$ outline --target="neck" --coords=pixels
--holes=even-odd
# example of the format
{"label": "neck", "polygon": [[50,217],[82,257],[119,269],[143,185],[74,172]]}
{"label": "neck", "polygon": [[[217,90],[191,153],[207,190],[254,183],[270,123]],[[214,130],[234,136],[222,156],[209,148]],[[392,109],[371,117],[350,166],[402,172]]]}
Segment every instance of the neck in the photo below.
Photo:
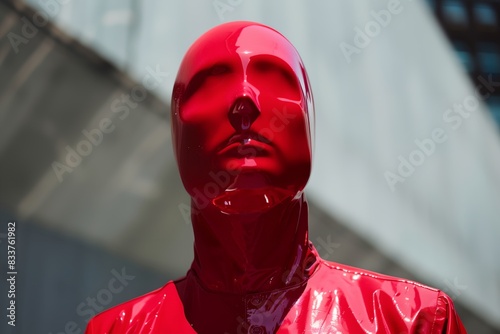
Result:
{"label": "neck", "polygon": [[195,255],[191,270],[197,275],[204,287],[210,290],[234,293],[243,293],[262,292],[294,285],[307,279],[310,267],[317,259],[309,249],[308,232],[308,205],[303,193],[298,199],[287,199],[265,212],[248,214],[232,214],[222,213],[217,207],[210,205],[201,209],[192,201],[192,221],[195,239],[194,250]]}

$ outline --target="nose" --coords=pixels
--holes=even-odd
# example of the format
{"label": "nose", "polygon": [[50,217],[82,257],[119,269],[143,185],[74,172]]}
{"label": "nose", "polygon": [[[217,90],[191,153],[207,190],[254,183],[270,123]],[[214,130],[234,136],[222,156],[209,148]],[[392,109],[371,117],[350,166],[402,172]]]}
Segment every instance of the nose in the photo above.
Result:
{"label": "nose", "polygon": [[248,130],[260,114],[260,112],[255,104],[250,97],[239,97],[233,104],[229,111],[228,116],[230,123],[236,131],[243,131]]}

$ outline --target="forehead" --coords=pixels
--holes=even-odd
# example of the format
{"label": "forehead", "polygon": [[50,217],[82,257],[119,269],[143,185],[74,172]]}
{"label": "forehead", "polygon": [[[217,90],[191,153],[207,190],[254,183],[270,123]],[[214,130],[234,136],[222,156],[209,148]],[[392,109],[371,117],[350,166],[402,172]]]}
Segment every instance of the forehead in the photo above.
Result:
{"label": "forehead", "polygon": [[186,54],[181,64],[176,81],[189,82],[196,73],[217,64],[228,64],[245,69],[252,57],[259,56],[266,56],[274,58],[278,58],[285,62],[298,78],[302,79],[301,74],[302,63],[296,50],[288,40],[278,32],[271,28],[259,24],[248,22],[234,22],[219,26],[210,30],[199,38],[190,48]]}

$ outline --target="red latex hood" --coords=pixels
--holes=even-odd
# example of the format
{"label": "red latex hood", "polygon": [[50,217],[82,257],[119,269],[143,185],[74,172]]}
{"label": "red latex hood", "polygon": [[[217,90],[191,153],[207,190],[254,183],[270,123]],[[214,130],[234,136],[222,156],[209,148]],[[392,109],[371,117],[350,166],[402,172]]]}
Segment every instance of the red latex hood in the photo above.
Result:
{"label": "red latex hood", "polygon": [[182,180],[192,199],[192,220],[195,237],[195,258],[187,275],[159,289],[115,307],[95,317],[88,326],[86,334],[117,333],[141,334],[174,333],[192,334],[235,333],[375,333],[380,334],[395,333],[466,334],[454,310],[452,300],[440,291],[413,282],[321,260],[308,240],[307,229],[307,203],[302,192],[309,176],[311,166],[312,114],[312,98],[305,70],[296,51],[284,37],[271,28],[251,22],[232,22],[212,29],[195,42],[184,58],[175,84],[172,102],[173,141]]}
{"label": "red latex hood", "polygon": [[308,254],[307,223],[307,204],[302,193],[311,172],[313,125],[313,100],[306,71],[298,53],[288,40],[272,28],[254,22],[231,22],[215,27],[204,34],[190,47],[182,61],[174,86],[172,101],[172,130],[174,148],[182,181],[192,200],[192,220],[195,237],[195,257],[192,268],[205,287],[214,290],[237,292],[259,291],[288,285],[304,278],[303,272]]}

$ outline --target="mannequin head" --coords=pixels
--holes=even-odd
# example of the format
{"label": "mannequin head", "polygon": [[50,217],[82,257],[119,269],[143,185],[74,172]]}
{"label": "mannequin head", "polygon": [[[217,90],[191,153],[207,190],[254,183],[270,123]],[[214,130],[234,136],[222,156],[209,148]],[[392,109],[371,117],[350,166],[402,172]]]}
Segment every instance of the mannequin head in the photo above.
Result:
{"label": "mannequin head", "polygon": [[217,26],[204,34],[190,47],[181,64],[174,86],[172,101],[172,131],[174,147],[182,181],[196,206],[215,205],[224,213],[241,213],[260,212],[277,204],[286,198],[294,198],[300,195],[306,184],[311,170],[313,123],[314,115],[312,95],[304,66],[297,52],[287,39],[271,28],[254,22],[232,22]]}

